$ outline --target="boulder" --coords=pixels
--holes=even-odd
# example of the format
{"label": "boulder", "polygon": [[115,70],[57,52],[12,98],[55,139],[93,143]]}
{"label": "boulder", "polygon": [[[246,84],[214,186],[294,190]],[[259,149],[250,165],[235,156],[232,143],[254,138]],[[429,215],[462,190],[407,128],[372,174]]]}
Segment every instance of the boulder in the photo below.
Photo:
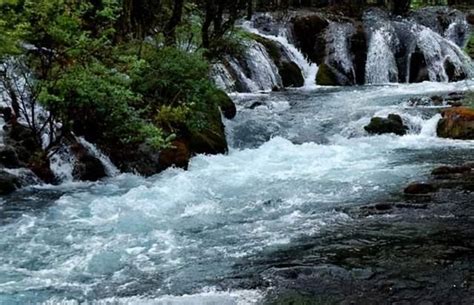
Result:
{"label": "boulder", "polygon": [[435,186],[429,183],[424,183],[414,182],[416,183],[412,183],[409,185],[404,189],[404,193],[410,195],[424,195],[429,194],[435,192],[437,190]]}
{"label": "boulder", "polygon": [[370,124],[364,127],[364,128],[368,133],[373,134],[384,134],[391,133],[402,136],[406,134],[408,129],[403,123],[402,119],[399,115],[391,114],[386,118],[376,117],[371,119]]}
{"label": "boulder", "polygon": [[20,183],[19,179],[15,176],[2,170],[0,170],[0,195],[5,195],[9,194],[13,192],[20,187]]}
{"label": "boulder", "polygon": [[444,138],[448,138],[468,140],[474,140],[474,109],[465,107],[456,107],[447,109],[442,112],[443,117],[438,124],[437,128],[437,132],[438,136]]}
{"label": "boulder", "polygon": [[338,81],[336,73],[333,70],[330,66],[324,63],[319,66],[319,68],[316,77],[316,82],[318,85],[329,86],[335,86],[340,85]]}
{"label": "boulder", "polygon": [[18,168],[22,167],[22,165],[15,150],[12,146],[6,146],[1,148],[0,149],[0,164],[7,168]]}
{"label": "boulder", "polygon": [[189,144],[183,139],[179,139],[173,141],[168,148],[161,151],[159,155],[159,160],[160,166],[163,170],[170,167],[175,166],[180,168],[187,169],[191,155],[189,148]]}
{"label": "boulder", "polygon": [[91,153],[81,144],[76,141],[75,143],[70,146],[72,153],[75,155],[76,159],[73,170],[73,177],[78,180],[85,181],[97,181],[107,176],[105,168],[101,160],[96,157]]}
{"label": "boulder", "polygon": [[324,35],[325,31],[329,24],[328,20],[319,14],[310,14],[312,15],[299,16],[292,19],[293,29],[293,35],[299,47],[303,53],[305,55],[313,62],[320,64],[323,62],[325,55],[325,48],[326,44]]}
{"label": "boulder", "polygon": [[449,60],[446,60],[444,64],[444,67],[449,80],[449,81],[454,82],[460,81],[466,79],[467,77],[466,73],[463,71],[459,71],[457,70],[455,65]]}
{"label": "boulder", "polygon": [[286,61],[284,62],[283,62],[278,65],[279,71],[280,76],[281,76],[284,87],[302,87],[304,84],[304,78],[302,73],[299,67],[296,63],[292,62],[288,62]]}
{"label": "boulder", "polygon": [[425,58],[422,52],[417,48],[413,54],[412,55],[410,63],[410,73],[409,82],[412,83],[417,83],[425,81],[429,81],[429,75]]}
{"label": "boulder", "polygon": [[233,119],[236,115],[237,111],[235,103],[232,100],[224,91],[218,91],[216,94],[217,102],[225,118],[229,119]]}
{"label": "boulder", "polygon": [[434,169],[431,174],[438,177],[453,175],[459,174],[463,174],[471,172],[472,168],[468,166],[441,166],[439,167]]}

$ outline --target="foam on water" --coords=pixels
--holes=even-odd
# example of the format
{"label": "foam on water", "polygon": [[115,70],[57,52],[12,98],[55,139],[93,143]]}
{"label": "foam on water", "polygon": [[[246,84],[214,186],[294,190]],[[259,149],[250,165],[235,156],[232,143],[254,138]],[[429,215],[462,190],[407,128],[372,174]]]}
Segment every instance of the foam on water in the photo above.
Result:
{"label": "foam on water", "polygon": [[[403,106],[403,97],[414,92],[462,91],[474,87],[470,82],[436,85],[429,83],[406,86],[387,86],[315,92],[291,92],[268,95],[248,95],[236,97],[240,110],[235,122],[227,122],[228,132],[234,137],[239,137],[235,130],[239,124],[248,125],[243,116],[253,117],[255,122],[266,118],[275,121],[282,116],[283,127],[297,134],[303,132],[306,126],[330,125],[327,142],[320,144],[309,141],[299,144],[277,134],[261,145],[244,149],[232,148],[228,155],[197,156],[192,159],[188,171],[173,168],[147,179],[131,175],[119,175],[101,183],[36,188],[31,192],[37,196],[45,192],[64,192],[60,197],[37,197],[38,203],[45,200],[48,204],[40,211],[27,212],[0,226],[0,287],[0,303],[21,304],[31,301],[70,304],[87,300],[91,304],[235,304],[258,303],[261,291],[240,291],[231,285],[246,272],[253,273],[253,260],[271,257],[274,251],[293,247],[301,238],[313,236],[324,229],[353,221],[338,208],[375,201],[400,188],[438,160],[415,161],[428,152],[436,159],[447,150],[474,149],[474,141],[458,141],[435,138],[434,131],[440,115],[423,115]],[[411,128],[409,135],[402,137],[391,135],[369,136],[365,133],[346,135],[343,129],[349,125],[355,131],[360,130],[372,114],[384,115],[398,112]],[[262,100],[265,106],[251,110],[242,105],[239,99]],[[213,291],[203,291],[211,285],[221,287]],[[9,207],[1,203],[0,209]]]}

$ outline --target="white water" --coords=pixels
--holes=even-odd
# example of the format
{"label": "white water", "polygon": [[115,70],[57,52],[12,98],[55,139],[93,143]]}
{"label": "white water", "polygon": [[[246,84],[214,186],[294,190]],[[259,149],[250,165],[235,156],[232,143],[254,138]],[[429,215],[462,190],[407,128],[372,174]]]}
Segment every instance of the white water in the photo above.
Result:
{"label": "white water", "polygon": [[285,28],[280,29],[280,32],[278,36],[272,35],[267,35],[261,32],[257,29],[253,27],[253,23],[251,21],[247,21],[243,23],[242,27],[249,32],[259,35],[265,38],[276,42],[284,49],[285,55],[289,57],[293,62],[297,64],[300,69],[301,70],[305,80],[304,89],[314,89],[316,85],[315,81],[318,69],[317,64],[310,62],[295,45],[289,42],[287,29]]}
{"label": "white water", "polygon": [[[4,199],[0,204],[0,215],[10,215],[0,223],[0,304],[24,304],[30,302],[49,304],[76,304],[85,300],[92,304],[258,304],[266,291],[243,289],[246,279],[258,276],[260,262],[271,261],[275,251],[296,247],[302,238],[317,235],[322,230],[353,221],[338,208],[377,201],[400,189],[413,179],[417,179],[449,156],[466,155],[474,149],[474,142],[439,139],[433,134],[439,116],[426,109],[405,108],[405,98],[421,92],[427,94],[474,89],[474,82],[451,84],[422,83],[424,84],[293,91],[283,93],[236,96],[239,112],[235,120],[226,122],[232,148],[228,155],[198,156],[192,159],[188,171],[171,169],[147,179],[132,175],[119,175],[101,183],[87,183],[58,186],[44,186],[22,191],[22,206],[36,206],[40,208],[15,212],[16,199]],[[392,135],[368,136],[362,129],[372,115],[385,115],[399,112],[411,130],[404,138]],[[251,110],[245,106],[259,100],[263,105]],[[318,141],[320,135],[327,139]]]}
{"label": "white water", "polygon": [[366,84],[384,84],[398,81],[398,67],[392,49],[393,41],[394,37],[392,37],[391,33],[383,27],[376,30],[372,35],[370,39],[366,67]]}

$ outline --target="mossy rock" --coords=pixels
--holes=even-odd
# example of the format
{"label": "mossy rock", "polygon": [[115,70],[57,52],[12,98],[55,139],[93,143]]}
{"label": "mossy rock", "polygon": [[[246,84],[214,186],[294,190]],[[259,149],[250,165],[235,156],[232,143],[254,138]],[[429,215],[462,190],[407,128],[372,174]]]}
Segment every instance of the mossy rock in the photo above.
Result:
{"label": "mossy rock", "polygon": [[224,91],[220,90],[215,93],[214,97],[216,100],[216,104],[219,105],[222,112],[225,118],[229,119],[233,119],[236,115],[237,110],[235,104],[231,98]]}
{"label": "mossy rock", "polygon": [[302,87],[304,84],[304,78],[302,73],[299,67],[296,63],[292,62],[284,62],[279,65],[279,73],[282,79],[282,80],[284,87]]}
{"label": "mossy rock", "polygon": [[466,53],[472,58],[470,59],[474,59],[474,33],[471,33],[470,39],[469,40],[465,49]]}
{"label": "mossy rock", "polygon": [[199,130],[189,130],[188,136],[190,152],[192,155],[199,154],[222,154],[228,152],[228,146],[225,133],[225,128],[223,123],[219,114],[213,114],[208,120],[206,127]]}
{"label": "mossy rock", "polygon": [[466,107],[455,107],[443,111],[442,114],[443,118],[438,124],[437,129],[437,133],[439,137],[445,138],[449,138],[465,140],[474,140],[474,109]]}
{"label": "mossy rock", "polygon": [[321,64],[318,70],[318,72],[316,76],[316,82],[318,85],[329,86],[335,86],[340,85],[338,82],[336,74],[334,72],[330,66],[324,63],[322,64]]}

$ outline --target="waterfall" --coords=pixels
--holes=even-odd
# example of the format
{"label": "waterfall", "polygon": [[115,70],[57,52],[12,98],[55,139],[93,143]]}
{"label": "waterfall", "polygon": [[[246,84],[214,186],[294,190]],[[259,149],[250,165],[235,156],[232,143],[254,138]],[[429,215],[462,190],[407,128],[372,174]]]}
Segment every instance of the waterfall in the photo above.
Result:
{"label": "waterfall", "polygon": [[304,88],[309,89],[315,87],[315,80],[318,69],[317,64],[310,62],[303,54],[294,44],[290,42],[288,29],[285,27],[280,28],[277,35],[272,35],[263,33],[253,26],[253,22],[248,21],[243,23],[242,27],[249,32],[253,33],[270,40],[278,44],[283,52],[283,56],[287,57],[291,61],[297,64],[303,74],[305,81]]}
{"label": "waterfall", "polygon": [[212,65],[210,75],[217,87],[227,92],[231,92],[235,91],[235,85],[236,87],[235,81],[230,73],[224,64],[218,62]]}
{"label": "waterfall", "polygon": [[248,41],[247,44],[247,50],[244,55],[246,62],[250,75],[250,77],[256,85],[259,90],[266,91],[270,91],[277,86],[278,88],[282,87],[282,83],[280,75],[278,73],[278,69],[273,61],[270,57],[265,48],[261,43],[254,41]]}
{"label": "waterfall", "polygon": [[354,65],[350,48],[350,39],[355,32],[354,26],[349,23],[330,22],[326,32],[326,54],[327,52],[326,62],[331,66],[338,67],[339,74],[338,77],[343,84],[351,84],[355,83],[356,76],[355,73]]}
{"label": "waterfall", "polygon": [[376,30],[372,35],[370,39],[366,69],[366,83],[371,84],[380,84],[398,81],[398,70],[395,57],[391,47],[393,43],[394,38],[391,32],[387,31],[385,27]]}

